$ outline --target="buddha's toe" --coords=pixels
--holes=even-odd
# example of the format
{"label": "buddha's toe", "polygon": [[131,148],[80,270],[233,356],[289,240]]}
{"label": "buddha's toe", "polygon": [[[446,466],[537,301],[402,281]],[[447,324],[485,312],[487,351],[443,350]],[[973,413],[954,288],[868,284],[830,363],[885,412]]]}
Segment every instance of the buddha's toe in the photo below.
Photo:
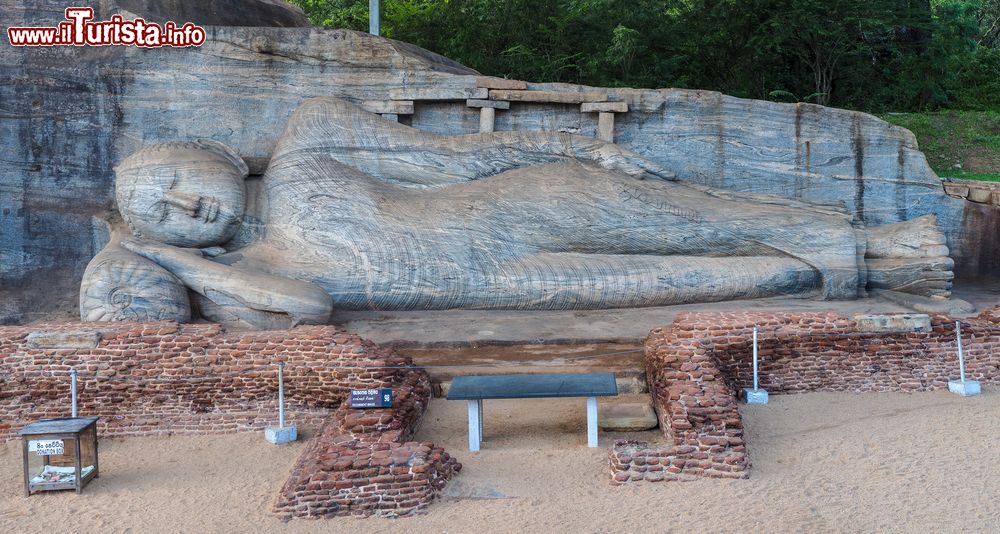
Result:
{"label": "buddha's toe", "polygon": [[925,215],[912,220],[869,228],[867,232],[867,244],[865,259],[868,271],[868,289],[887,289],[929,297],[948,298],[951,294],[954,263],[950,257],[944,234],[939,230],[935,215]]}

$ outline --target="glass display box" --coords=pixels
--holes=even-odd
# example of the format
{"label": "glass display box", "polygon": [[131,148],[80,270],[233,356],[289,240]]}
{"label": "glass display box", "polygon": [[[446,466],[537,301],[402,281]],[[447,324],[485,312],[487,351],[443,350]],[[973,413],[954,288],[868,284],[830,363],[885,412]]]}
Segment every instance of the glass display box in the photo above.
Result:
{"label": "glass display box", "polygon": [[98,417],[76,417],[72,418],[45,419],[27,425],[18,432],[23,441],[24,486],[26,496],[42,491],[74,489],[77,493],[81,492],[84,486],[99,475],[98,446],[96,424]]}

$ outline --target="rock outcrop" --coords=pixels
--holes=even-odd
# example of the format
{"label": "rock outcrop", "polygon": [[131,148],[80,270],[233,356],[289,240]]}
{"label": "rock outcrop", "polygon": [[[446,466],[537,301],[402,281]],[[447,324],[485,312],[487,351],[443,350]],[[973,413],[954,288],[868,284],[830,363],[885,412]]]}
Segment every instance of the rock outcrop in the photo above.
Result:
{"label": "rock outcrop", "polygon": [[[489,98],[488,89],[477,85],[477,73],[452,61],[410,45],[355,32],[331,29],[209,26],[206,44],[197,48],[71,47],[31,48],[0,47],[0,73],[8,82],[0,86],[0,142],[6,162],[0,169],[0,322],[19,322],[73,309],[85,265],[107,241],[106,219],[113,210],[113,169],[125,156],[152,142],[209,138],[234,147],[249,164],[251,176],[261,173],[289,116],[307,97],[337,96],[361,103],[412,102],[412,114],[399,114],[400,120],[425,131],[450,134],[479,132],[481,114],[465,100]],[[528,89],[605,95],[607,100],[627,103],[628,113],[617,113],[611,134],[618,143],[671,170],[683,180],[740,192],[763,193],[818,203],[841,204],[869,225],[891,223],[934,213],[959,270],[984,257],[976,254],[983,238],[962,224],[967,201],[946,196],[910,132],[865,114],[805,104],[793,105],[739,99],[708,91],[599,89],[557,84],[527,84]],[[582,113],[579,104],[516,102],[495,111],[495,130],[548,130],[598,136],[599,113]],[[43,0],[0,0],[5,25],[56,25],[66,4]],[[97,20],[139,7],[105,1],[95,4]],[[241,8],[248,20],[267,21],[264,10]],[[195,13],[163,10],[155,12],[179,22]],[[209,14],[218,2],[209,2],[198,11]],[[206,19],[218,24],[236,23],[228,18]]]}

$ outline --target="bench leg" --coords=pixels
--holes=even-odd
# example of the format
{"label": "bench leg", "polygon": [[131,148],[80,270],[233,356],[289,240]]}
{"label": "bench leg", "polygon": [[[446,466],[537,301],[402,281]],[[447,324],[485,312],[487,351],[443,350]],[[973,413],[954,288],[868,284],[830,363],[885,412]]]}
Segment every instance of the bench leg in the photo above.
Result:
{"label": "bench leg", "polygon": [[477,401],[479,412],[478,422],[479,426],[479,441],[482,442],[484,435],[484,414],[483,416],[484,408],[484,401],[485,400],[481,399]]}
{"label": "bench leg", "polygon": [[468,400],[468,420],[469,442],[469,450],[474,452],[480,450],[481,430],[481,422],[480,418],[481,410],[481,400]]}
{"label": "bench leg", "polygon": [[587,402],[587,421],[588,447],[593,448],[598,447],[598,405],[596,397],[588,397]]}

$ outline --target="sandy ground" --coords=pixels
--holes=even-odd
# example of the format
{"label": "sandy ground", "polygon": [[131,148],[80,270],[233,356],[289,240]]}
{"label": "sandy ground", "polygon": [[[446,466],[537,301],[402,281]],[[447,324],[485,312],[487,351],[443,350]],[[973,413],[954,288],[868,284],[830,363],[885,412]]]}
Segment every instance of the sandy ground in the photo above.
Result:
{"label": "sandy ground", "polygon": [[[929,532],[988,531],[1000,530],[1000,459],[1000,393],[990,388],[982,397],[963,399],[944,392],[912,394],[815,394],[773,397],[770,406],[743,407],[753,467],[751,480],[645,483],[616,488],[608,485],[605,450],[585,448],[583,399],[488,401],[486,407],[486,439],[481,453],[471,454],[466,449],[464,404],[434,399],[417,438],[441,442],[463,462],[465,468],[427,515],[394,520],[368,519],[297,520],[284,524],[268,514],[269,507],[304,444],[300,443],[280,448],[267,444],[259,434],[102,440],[102,475],[79,496],[68,491],[25,498],[22,493],[19,443],[0,445],[0,532],[608,532],[612,531],[841,532],[874,531]],[[614,437],[602,435],[602,446]]]}

